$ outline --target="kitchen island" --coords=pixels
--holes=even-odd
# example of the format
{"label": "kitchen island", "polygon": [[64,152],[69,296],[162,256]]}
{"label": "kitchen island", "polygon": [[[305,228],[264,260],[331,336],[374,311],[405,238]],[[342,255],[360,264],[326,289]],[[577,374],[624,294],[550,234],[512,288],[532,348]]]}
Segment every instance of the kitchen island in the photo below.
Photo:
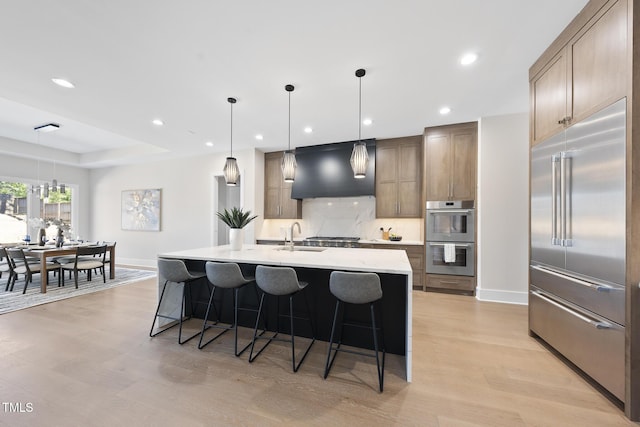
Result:
{"label": "kitchen island", "polygon": [[[294,267],[300,280],[310,282],[308,288],[311,293],[312,311],[316,321],[318,339],[328,341],[335,304],[335,299],[329,292],[329,276],[332,271],[376,272],[380,276],[383,292],[382,305],[384,314],[383,322],[387,352],[405,356],[406,380],[411,382],[412,338],[412,301],[411,297],[412,285],[412,270],[405,251],[372,249],[330,248],[297,247],[292,252],[282,246],[262,245],[244,245],[240,251],[232,251],[229,246],[207,247],[159,254],[157,258],[183,259],[190,269],[204,272],[204,265],[207,261],[230,262],[238,263],[246,275],[253,274],[257,265],[282,266]],[[180,315],[181,295],[179,286],[173,286],[166,291],[162,312]],[[356,335],[350,337],[345,334],[344,344],[368,348],[370,338]],[[354,306],[348,315],[367,321],[367,307]],[[206,298],[206,279],[200,288],[205,295],[194,293],[191,298],[202,300]],[[204,309],[195,307],[194,317],[204,317]],[[242,326],[253,327],[252,322],[239,320]],[[164,284],[164,278],[158,277],[160,287]]]}

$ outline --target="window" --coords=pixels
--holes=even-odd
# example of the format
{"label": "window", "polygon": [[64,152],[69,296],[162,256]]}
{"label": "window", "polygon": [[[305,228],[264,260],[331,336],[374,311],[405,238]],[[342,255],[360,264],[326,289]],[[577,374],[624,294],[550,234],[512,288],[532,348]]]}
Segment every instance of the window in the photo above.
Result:
{"label": "window", "polygon": [[66,238],[73,238],[72,227],[73,222],[72,213],[72,198],[73,192],[70,187],[66,187],[63,194],[61,187],[54,190],[49,186],[48,197],[44,197],[43,188],[20,182],[6,181],[0,181],[0,242],[16,242],[25,240],[29,236],[30,240],[34,240],[40,228],[44,228],[48,241],[56,238],[58,228],[62,229]]}

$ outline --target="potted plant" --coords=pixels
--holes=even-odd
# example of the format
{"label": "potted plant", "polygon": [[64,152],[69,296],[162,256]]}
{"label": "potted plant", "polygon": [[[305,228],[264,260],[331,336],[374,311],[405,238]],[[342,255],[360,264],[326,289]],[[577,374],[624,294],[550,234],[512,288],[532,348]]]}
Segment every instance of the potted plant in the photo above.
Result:
{"label": "potted plant", "polygon": [[243,211],[242,208],[233,207],[231,210],[225,209],[221,212],[217,212],[217,216],[227,225],[230,227],[229,238],[231,246],[231,250],[240,250],[242,246],[242,229],[257,217],[257,215],[251,215],[251,211]]}

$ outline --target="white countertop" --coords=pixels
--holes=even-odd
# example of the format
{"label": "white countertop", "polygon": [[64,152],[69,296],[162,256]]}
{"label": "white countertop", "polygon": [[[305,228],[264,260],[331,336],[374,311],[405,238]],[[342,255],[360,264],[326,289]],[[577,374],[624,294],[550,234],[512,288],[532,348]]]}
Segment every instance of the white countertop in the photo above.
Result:
{"label": "white countertop", "polygon": [[[388,240],[378,239],[360,239],[357,243],[366,244],[388,244],[395,245],[393,244],[402,245],[423,245],[425,242],[418,240],[402,240],[397,242]],[[255,240],[262,241],[284,241],[282,237],[260,237]],[[294,242],[303,242],[305,239],[305,237],[294,237]]]}
{"label": "white countertop", "polygon": [[[193,249],[158,254],[158,258],[169,258],[199,260],[209,260],[255,264],[280,265],[284,266],[329,269],[336,269],[350,271],[361,271],[410,275],[412,271],[405,251],[378,249],[348,248],[317,248],[311,247],[312,250],[297,250],[293,251],[281,250],[284,246],[270,245],[252,245],[244,244],[240,251],[232,251],[228,245]],[[324,249],[321,251],[313,251],[313,249]]]}
{"label": "white countertop", "polygon": [[424,242],[417,240],[407,240],[403,239],[400,241],[393,241],[381,239],[373,239],[369,240],[365,239],[361,239],[357,242],[364,244],[378,244],[401,245],[423,245]]}

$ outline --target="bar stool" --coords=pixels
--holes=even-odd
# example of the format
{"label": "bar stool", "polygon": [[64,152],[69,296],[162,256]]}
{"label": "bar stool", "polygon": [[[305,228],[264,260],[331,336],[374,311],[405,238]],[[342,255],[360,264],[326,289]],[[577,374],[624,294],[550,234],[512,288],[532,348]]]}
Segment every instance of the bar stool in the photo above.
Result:
{"label": "bar stool", "polygon": [[[239,291],[256,280],[252,277],[245,277],[237,263],[222,263],[209,261],[205,265],[206,277],[213,286],[202,327],[198,348],[201,349],[225,333],[230,330],[234,330],[234,352],[236,357],[240,356],[243,352],[247,350],[253,341],[249,342],[244,348],[238,352],[238,310],[251,311],[256,313],[259,311],[253,308],[239,307]],[[234,317],[231,325],[217,325],[220,320],[220,316],[215,306],[214,297],[217,287],[223,291],[228,290],[233,290]],[[209,328],[216,328],[223,330],[203,344],[205,333]],[[216,312],[216,321],[212,323],[208,320],[211,307]],[[254,286],[256,301],[260,300],[257,290]],[[222,305],[219,312],[222,313]]]}
{"label": "bar stool", "polygon": [[[293,297],[301,292],[309,284],[305,282],[298,281],[297,275],[294,269],[289,267],[271,267],[259,265],[256,269],[256,282],[258,286],[263,292],[261,298],[252,341],[249,362],[252,363],[273,340],[291,343],[293,372],[297,372],[300,366],[309,352],[316,339],[315,327],[311,319],[311,312],[309,308],[308,302],[305,297],[305,302],[309,321],[312,333],[312,339],[306,350],[297,365],[295,355],[295,340],[293,306]],[[277,296],[277,318],[275,334],[270,337],[264,337],[257,335],[259,318],[264,306],[265,295]],[[290,322],[290,339],[278,338],[279,330],[279,317],[288,317]],[[279,299],[283,296],[287,296],[289,300],[289,311],[288,316],[279,314]],[[255,344],[258,339],[268,339],[267,343],[254,355],[254,348]]]}
{"label": "bar stool", "polygon": [[[166,279],[161,294],[150,331],[149,336],[153,337],[172,328],[177,325],[179,325],[178,343],[182,345],[186,342],[199,335],[200,331],[182,342],[182,329],[183,321],[190,319],[194,311],[191,293],[191,283],[206,276],[205,273],[188,271],[184,261],[175,259],[161,259],[158,259],[158,274]],[[183,284],[181,309],[179,318],[158,314],[165,294],[166,287],[169,282],[179,283]],[[158,317],[178,321],[178,323],[154,333],[153,332],[156,321]],[[184,319],[184,312],[187,301],[186,296],[188,293],[191,310],[188,318]],[[207,287],[209,290],[209,284],[207,281]]]}
{"label": "bar stool", "polygon": [[[375,357],[378,374],[380,393],[383,389],[385,354],[384,337],[381,323],[380,328],[376,327],[374,307],[374,303],[380,300],[383,295],[379,276],[375,273],[361,273],[333,271],[330,276],[330,291],[337,299],[324,375],[325,380],[339,351],[371,357]],[[350,350],[341,348],[342,340],[342,334],[344,326],[348,326],[371,329],[373,334],[373,341],[375,354]],[[371,316],[371,326],[344,322],[344,307],[341,318],[341,331],[337,346],[333,345],[339,310],[341,303],[350,304],[369,304]],[[378,330],[380,330],[381,339],[382,365],[379,359]],[[380,307],[380,316],[382,319],[382,311]],[[331,351],[335,351],[332,358]]]}

